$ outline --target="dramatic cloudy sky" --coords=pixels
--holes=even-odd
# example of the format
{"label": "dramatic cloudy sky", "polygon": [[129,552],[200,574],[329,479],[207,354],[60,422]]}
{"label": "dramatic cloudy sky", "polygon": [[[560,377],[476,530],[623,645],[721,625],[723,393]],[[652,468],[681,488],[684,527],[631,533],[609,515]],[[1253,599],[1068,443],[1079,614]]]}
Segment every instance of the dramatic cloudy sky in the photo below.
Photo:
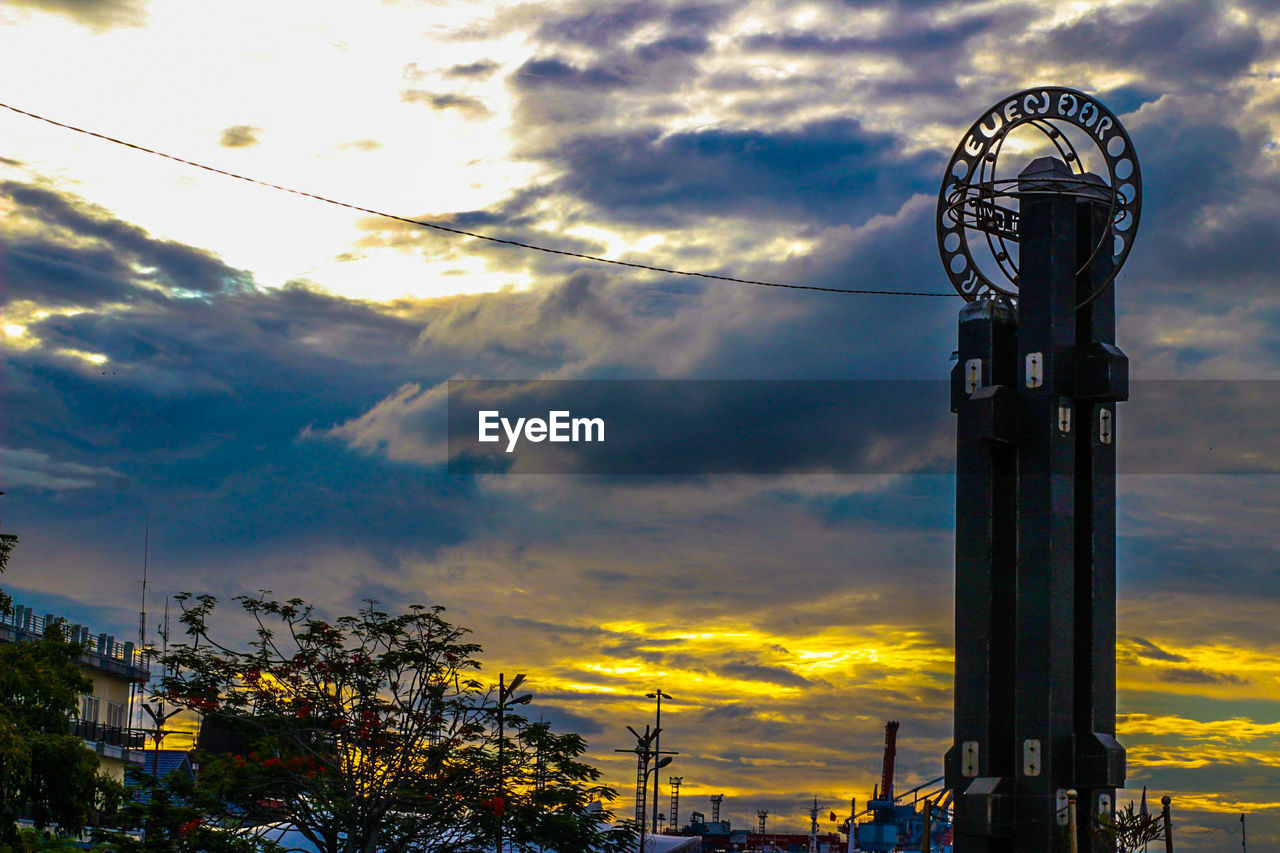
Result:
{"label": "dramatic cloudy sky", "polygon": [[[0,482],[4,528],[23,537],[3,584],[21,601],[126,636],[137,623],[145,516],[151,517],[152,625],[166,595],[181,590],[306,596],[333,614],[373,596],[389,607],[439,602],[485,646],[485,673],[527,671],[541,714],[582,732],[630,809],[627,725],[652,719],[645,691],[664,687],[664,747],[680,750],[684,816],[719,791],[736,826],[762,807],[791,827],[815,793],[826,811],[868,796],[878,771],[884,719],[901,719],[900,778],[913,783],[937,777],[950,735],[954,481],[944,474],[615,477],[450,475],[443,461],[445,386],[448,379],[939,379],[947,375],[960,299],[839,295],[766,289],[641,273],[455,238],[214,175],[0,110],[0,358]],[[1212,381],[1180,384],[1196,449],[1237,438],[1227,465],[1176,464],[1187,443],[1167,440],[1184,407],[1120,410],[1168,450],[1120,482],[1119,725],[1132,787],[1174,797],[1181,851],[1234,850],[1242,810],[1256,844],[1280,844],[1280,602],[1277,450],[1269,444],[1280,375],[1280,296],[1274,287],[1280,217],[1280,16],[1256,2],[838,2],[834,0],[280,3],[17,0],[0,9],[0,102],[146,146],[367,207],[518,240],[660,265],[823,286],[946,291],[931,223],[941,170],[964,129],[1004,93],[1047,83],[1093,92],[1121,116],[1137,147],[1147,188],[1141,234],[1118,285],[1120,340],[1137,379]],[[1248,406],[1195,404],[1227,388]]]}

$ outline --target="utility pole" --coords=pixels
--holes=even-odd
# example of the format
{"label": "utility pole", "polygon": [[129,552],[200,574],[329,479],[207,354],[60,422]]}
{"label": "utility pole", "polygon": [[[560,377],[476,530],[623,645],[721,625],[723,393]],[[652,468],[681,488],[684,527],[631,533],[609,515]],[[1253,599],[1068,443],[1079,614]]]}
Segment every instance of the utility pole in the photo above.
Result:
{"label": "utility pole", "polygon": [[[141,587],[141,604],[139,613],[138,634],[138,650],[143,656],[142,661],[148,661],[146,645],[146,614],[148,579],[149,538],[149,508],[144,515],[144,549],[143,572]],[[129,710],[129,728],[133,729],[135,707],[142,708],[142,695],[145,685],[138,687],[131,682],[130,687],[131,697],[131,706]],[[142,715],[138,712],[138,727],[141,728]],[[143,747],[145,752],[145,741]]]}
{"label": "utility pole", "polygon": [[503,853],[504,837],[504,823],[506,806],[504,764],[505,714],[507,707],[513,705],[528,704],[532,698],[530,693],[513,699],[512,695],[525,679],[525,675],[521,673],[516,675],[508,686],[505,682],[505,674],[500,672],[499,679],[496,718],[498,730],[497,759],[498,763],[497,818],[496,827],[496,853]]}

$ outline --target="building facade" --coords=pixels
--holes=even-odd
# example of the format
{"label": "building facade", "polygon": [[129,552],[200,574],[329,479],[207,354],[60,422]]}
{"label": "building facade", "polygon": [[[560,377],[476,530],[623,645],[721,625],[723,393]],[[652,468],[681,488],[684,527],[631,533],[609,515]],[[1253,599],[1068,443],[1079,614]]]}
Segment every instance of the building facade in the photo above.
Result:
{"label": "building facade", "polygon": [[130,714],[134,699],[149,680],[150,674],[144,654],[132,642],[118,643],[115,637],[104,633],[93,635],[87,627],[71,624],[51,614],[38,617],[29,606],[14,605],[8,614],[0,613],[0,642],[17,642],[41,638],[48,627],[58,624],[66,631],[69,639],[82,645],[85,650],[78,662],[81,671],[91,683],[90,693],[82,694],[78,716],[74,722],[74,732],[98,755],[103,771],[113,779],[123,782],[126,763],[142,763],[145,734],[131,725]]}

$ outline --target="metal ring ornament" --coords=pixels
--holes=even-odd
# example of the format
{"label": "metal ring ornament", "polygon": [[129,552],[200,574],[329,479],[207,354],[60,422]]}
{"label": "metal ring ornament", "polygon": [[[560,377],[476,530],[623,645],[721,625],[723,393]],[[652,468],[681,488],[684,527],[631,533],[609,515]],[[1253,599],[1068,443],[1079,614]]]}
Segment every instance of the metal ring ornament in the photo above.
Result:
{"label": "metal ring ornament", "polygon": [[[1018,211],[998,203],[1003,199],[1016,199],[1023,189],[1018,179],[996,179],[1000,151],[1010,130],[1029,124],[1045,135],[1078,179],[1046,181],[1042,191],[1107,199],[1111,209],[1110,248],[1105,233],[1085,263],[1086,269],[1101,252],[1110,249],[1115,263],[1111,275],[1081,304],[1087,304],[1110,284],[1127,258],[1136,236],[1142,197],[1141,174],[1132,141],[1117,117],[1097,100],[1077,90],[1060,87],[1041,87],[1022,91],[1000,100],[970,127],[955,150],[947,166],[939,195],[936,220],[937,241],[943,265],[956,291],[969,302],[982,298],[1017,298],[1018,271],[1007,244],[1017,241]],[[1085,173],[1078,151],[1056,124],[1072,124],[1091,140],[1106,162],[1109,184],[1104,185]],[[976,263],[971,251],[969,233],[983,232],[987,249],[1005,281],[992,281]]]}

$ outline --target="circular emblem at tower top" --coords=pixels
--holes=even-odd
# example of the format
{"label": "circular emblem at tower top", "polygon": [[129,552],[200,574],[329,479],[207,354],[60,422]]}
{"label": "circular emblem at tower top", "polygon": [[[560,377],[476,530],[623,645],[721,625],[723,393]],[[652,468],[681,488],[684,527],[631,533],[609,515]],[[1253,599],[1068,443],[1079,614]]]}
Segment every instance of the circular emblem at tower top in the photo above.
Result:
{"label": "circular emblem at tower top", "polygon": [[[1132,142],[1116,116],[1097,100],[1081,92],[1063,87],[1043,87],[1024,90],[1000,100],[980,117],[965,134],[948,163],[939,195],[936,220],[938,246],[944,266],[955,289],[967,300],[1000,295],[1016,297],[1018,285],[1017,250],[1020,194],[1029,191],[1069,194],[1101,201],[1109,207],[1111,226],[1092,250],[1090,262],[1108,252],[1115,262],[1107,285],[1128,257],[1137,230],[1142,194],[1140,171]],[[1045,155],[1065,163],[1067,170],[1053,169],[1042,178],[1010,171]]]}

